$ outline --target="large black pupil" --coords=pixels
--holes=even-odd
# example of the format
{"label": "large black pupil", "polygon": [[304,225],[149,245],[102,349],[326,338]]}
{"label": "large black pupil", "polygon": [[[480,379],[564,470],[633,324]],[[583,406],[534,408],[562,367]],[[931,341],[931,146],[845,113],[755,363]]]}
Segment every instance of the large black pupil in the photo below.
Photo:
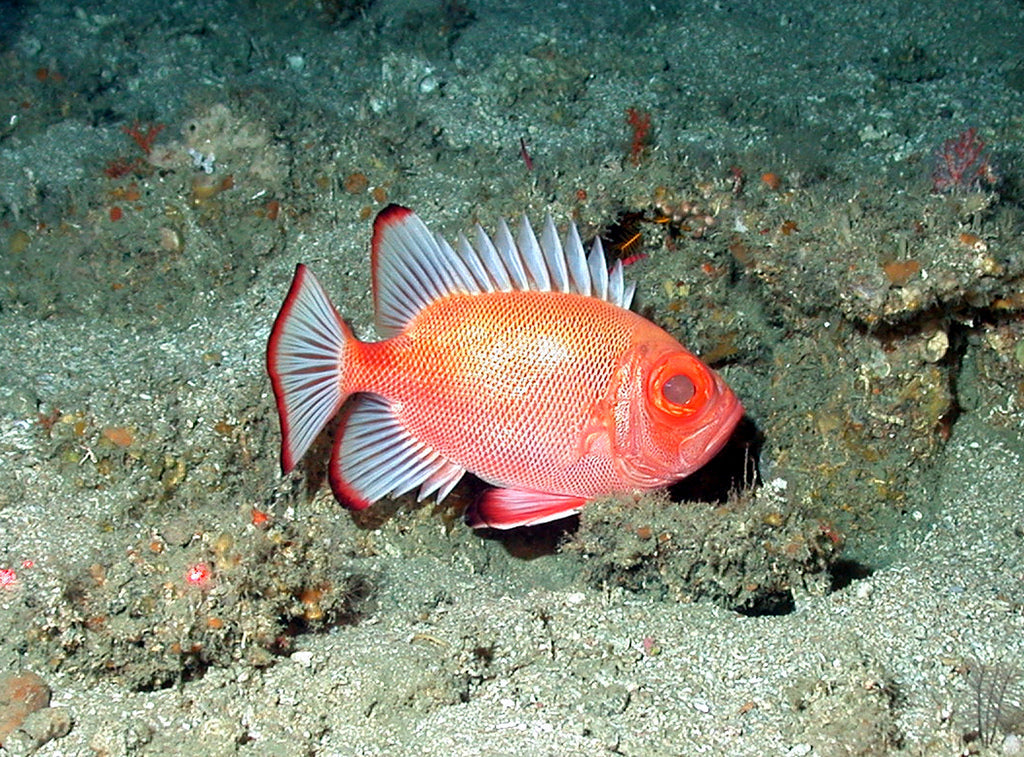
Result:
{"label": "large black pupil", "polygon": [[682,374],[677,374],[668,379],[662,386],[662,392],[666,400],[671,403],[677,405],[684,405],[690,401],[695,393],[695,388],[691,380],[686,376]]}

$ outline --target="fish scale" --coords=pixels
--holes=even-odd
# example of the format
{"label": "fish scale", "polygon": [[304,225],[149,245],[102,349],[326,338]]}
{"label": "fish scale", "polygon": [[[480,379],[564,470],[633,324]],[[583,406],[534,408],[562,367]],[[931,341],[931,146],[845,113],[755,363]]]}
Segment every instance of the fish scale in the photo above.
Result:
{"label": "fish scale", "polygon": [[[484,480],[502,486],[517,484],[542,491],[595,495],[615,489],[608,465],[576,466],[578,479],[565,480],[577,451],[577,442],[590,408],[609,381],[613,365],[611,358],[626,346],[629,329],[618,326],[618,339],[594,340],[580,329],[565,329],[565,320],[584,315],[587,321],[602,323],[602,331],[611,335],[613,323],[639,317],[602,302],[572,294],[494,293],[448,298],[421,313],[409,324],[409,334],[386,355],[367,355],[360,362],[370,367],[364,382],[357,377],[351,391],[375,392],[402,406],[395,414],[413,435]],[[525,371],[520,356],[529,350],[533,358]],[[604,319],[591,311],[603,305]],[[433,391],[438,382],[443,384],[444,392]]]}

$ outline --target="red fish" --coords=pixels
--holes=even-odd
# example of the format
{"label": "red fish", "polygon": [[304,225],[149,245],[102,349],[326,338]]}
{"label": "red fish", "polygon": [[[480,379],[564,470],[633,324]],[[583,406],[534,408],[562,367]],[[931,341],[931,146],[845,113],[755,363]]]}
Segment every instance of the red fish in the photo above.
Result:
{"label": "red fish", "polygon": [[493,240],[477,225],[473,243],[460,236],[454,248],[429,230],[412,210],[391,204],[375,218],[372,243],[372,273],[377,329],[384,341],[362,342],[354,337],[309,269],[300,263],[268,342],[268,370],[277,402],[282,434],[281,469],[290,471],[324,427],[348,400],[336,432],[328,474],[336,499],[354,510],[419,487],[419,499],[436,492],[440,502],[467,471],[492,484],[466,515],[472,527],[510,528],[555,520],[579,511],[587,501],[611,493],[662,487],[694,472],[719,452],[744,412],[740,403],[723,379],[659,327],[627,309],[634,289],[623,285],[621,264],[608,271],[599,239],[587,257],[575,226],[560,240],[549,214],[538,239],[525,217],[515,237],[503,222]]}

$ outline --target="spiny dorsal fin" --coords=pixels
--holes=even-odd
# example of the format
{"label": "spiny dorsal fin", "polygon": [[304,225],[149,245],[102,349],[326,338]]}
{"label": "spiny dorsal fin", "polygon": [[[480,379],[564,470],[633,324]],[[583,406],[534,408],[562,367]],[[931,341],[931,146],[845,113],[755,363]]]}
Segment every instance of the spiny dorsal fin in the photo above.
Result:
{"label": "spiny dorsal fin", "polygon": [[524,215],[515,238],[503,220],[492,240],[477,224],[473,244],[460,235],[455,249],[438,235],[432,233],[413,211],[397,205],[389,205],[375,219],[372,246],[372,265],[377,331],[384,337],[396,335],[422,309],[438,298],[456,292],[469,294],[500,291],[556,291],[594,297],[627,309],[633,297],[634,285],[624,285],[621,262],[616,262],[609,274],[600,240],[596,238],[588,257],[585,252],[575,225],[571,224],[565,237],[560,240],[551,216],[547,214],[539,239]]}

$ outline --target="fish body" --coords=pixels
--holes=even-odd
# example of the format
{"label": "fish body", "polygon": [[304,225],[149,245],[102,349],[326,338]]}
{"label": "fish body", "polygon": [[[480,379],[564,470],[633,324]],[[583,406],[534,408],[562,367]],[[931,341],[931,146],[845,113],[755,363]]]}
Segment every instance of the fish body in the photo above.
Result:
{"label": "fish body", "polygon": [[359,510],[382,497],[420,488],[420,499],[434,492],[440,501],[467,471],[493,485],[466,514],[470,526],[508,528],[550,521],[577,512],[587,501],[609,493],[657,488],[686,476],[705,464],[724,445],[744,410],[722,378],[660,328],[628,309],[633,290],[623,285],[620,265],[608,273],[599,241],[587,258],[574,226],[561,241],[549,216],[539,239],[524,218],[516,238],[503,223],[493,240],[477,226],[474,244],[461,237],[454,248],[432,233],[411,210],[393,205],[381,211],[374,224],[372,264],[377,331],[386,338],[376,343],[356,340],[308,268],[300,264],[268,344],[268,367],[282,423],[282,469],[289,472],[325,425],[341,410],[329,471],[332,488],[340,502]]}

